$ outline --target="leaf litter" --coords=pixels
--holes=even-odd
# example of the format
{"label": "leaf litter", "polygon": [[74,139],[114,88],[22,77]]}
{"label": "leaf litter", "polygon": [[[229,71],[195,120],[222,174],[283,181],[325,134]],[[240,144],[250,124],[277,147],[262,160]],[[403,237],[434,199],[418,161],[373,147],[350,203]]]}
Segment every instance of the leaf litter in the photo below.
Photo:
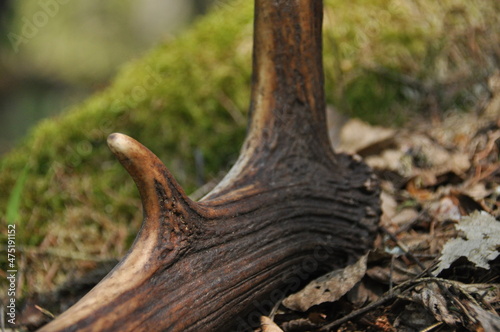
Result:
{"label": "leaf litter", "polygon": [[333,271],[316,279],[311,282],[304,288],[300,291],[287,297],[281,302],[287,308],[298,311],[306,311],[313,306],[319,304],[326,302],[334,302],[343,296],[359,282],[365,274],[368,254],[366,254],[359,259],[356,263],[345,268]]}
{"label": "leaf litter", "polygon": [[[375,171],[381,180],[383,213],[380,223],[380,231],[374,250],[354,264],[331,272],[312,281],[301,290],[290,295],[281,302],[270,320],[283,331],[500,331],[500,104],[486,105],[482,113],[455,113],[445,117],[439,122],[430,124],[422,119],[416,124],[397,130],[371,126],[358,120],[343,120],[343,127],[335,129],[339,141],[334,144],[335,151],[360,154]],[[356,140],[361,129],[366,134],[363,141]]]}

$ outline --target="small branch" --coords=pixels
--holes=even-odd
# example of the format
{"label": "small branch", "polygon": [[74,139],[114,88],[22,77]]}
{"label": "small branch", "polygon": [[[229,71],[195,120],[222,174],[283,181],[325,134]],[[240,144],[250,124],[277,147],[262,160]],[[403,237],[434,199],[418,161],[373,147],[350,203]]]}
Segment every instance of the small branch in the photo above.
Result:
{"label": "small branch", "polygon": [[448,280],[432,277],[428,277],[426,278],[422,278],[412,279],[405,282],[384,293],[379,299],[369,304],[364,307],[354,311],[349,314],[326,325],[315,331],[318,332],[327,332],[331,329],[344,323],[356,317],[364,314],[397,297],[402,297],[403,293],[407,292],[411,290],[416,286],[421,283],[431,282],[435,282],[439,284],[440,282],[449,284],[453,283]]}
{"label": "small branch", "polygon": [[391,240],[395,242],[398,247],[411,259],[420,267],[422,271],[422,275],[425,275],[429,277],[434,277],[434,276],[429,270],[429,269],[424,266],[417,257],[416,257],[402,244],[400,242],[395,235],[385,228],[381,226],[380,230],[390,237]]}
{"label": "small branch", "polygon": [[340,325],[356,317],[366,313],[391,300],[399,296],[404,292],[409,290],[411,288],[403,289],[408,286],[411,287],[418,283],[418,281],[423,279],[417,279],[415,280],[411,280],[401,284],[393,288],[387,292],[379,299],[369,304],[364,307],[354,311],[349,314],[326,325],[315,331],[318,332],[328,332],[332,328]]}

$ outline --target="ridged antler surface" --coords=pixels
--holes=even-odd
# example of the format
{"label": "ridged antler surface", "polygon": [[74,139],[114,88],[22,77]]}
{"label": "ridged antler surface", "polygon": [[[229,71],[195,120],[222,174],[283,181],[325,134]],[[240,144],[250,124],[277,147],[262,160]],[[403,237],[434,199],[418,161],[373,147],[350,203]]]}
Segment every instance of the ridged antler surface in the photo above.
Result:
{"label": "ridged antler surface", "polygon": [[[371,247],[380,211],[377,184],[369,169],[359,161],[347,156],[334,154],[330,148],[326,128],[321,51],[322,2],[318,0],[294,0],[284,1],[256,0],[254,50],[254,67],[249,132],[236,164],[216,188],[198,203],[189,199],[160,160],[150,151],[132,138],[121,134],[111,134],[107,140],[110,148],[133,178],[140,192],[144,210],[144,223],[130,251],[108,276],[78,303],[42,329],[44,331],[226,331],[251,325],[245,317],[252,312],[263,313],[261,304],[275,301],[307,279],[334,266],[341,266],[363,254]],[[299,273],[307,265],[307,273]]]}

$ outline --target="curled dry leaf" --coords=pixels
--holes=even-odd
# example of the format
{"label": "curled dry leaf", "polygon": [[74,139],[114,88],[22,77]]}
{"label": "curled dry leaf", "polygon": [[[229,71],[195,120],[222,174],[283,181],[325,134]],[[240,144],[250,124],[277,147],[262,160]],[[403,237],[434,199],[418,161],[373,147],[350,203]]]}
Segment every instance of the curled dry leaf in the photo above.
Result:
{"label": "curled dry leaf", "polygon": [[439,264],[434,272],[436,275],[445,269],[451,266],[454,261],[461,257],[465,257],[477,266],[486,269],[490,268],[488,262],[496,258],[499,254],[498,249],[500,246],[500,223],[492,216],[485,212],[477,212],[477,211],[468,216],[461,218],[460,222],[456,225],[457,230],[464,232],[465,238],[458,238],[448,241],[444,246],[441,255]]}
{"label": "curled dry leaf", "polygon": [[274,322],[268,317],[266,316],[262,316],[261,319],[261,331],[264,332],[283,332],[283,330]]}
{"label": "curled dry leaf", "polygon": [[437,321],[443,322],[449,325],[454,326],[461,322],[460,316],[455,312],[447,309],[452,305],[448,303],[447,298],[443,295],[441,290],[436,283],[429,283],[416,287],[412,297],[416,301],[422,303],[427,309],[433,315]]}
{"label": "curled dry leaf", "polygon": [[[493,308],[499,301],[499,286],[496,284],[465,284],[460,282],[441,279],[429,282],[425,281],[415,287],[411,294],[411,300],[415,303],[419,303],[425,307],[427,311],[432,314],[435,320],[445,323],[450,326],[456,326],[460,325],[465,327],[471,331],[500,331],[500,318],[496,312],[485,310],[479,304],[487,308]],[[458,297],[452,294],[460,294]]]}
{"label": "curled dry leaf", "polygon": [[333,271],[314,280],[308,284],[305,288],[298,292],[289,296],[283,300],[283,305],[290,309],[298,311],[306,311],[313,306],[327,302],[334,302],[344,295],[358,283],[366,273],[367,259],[368,253],[359,259],[356,263],[345,268]]}

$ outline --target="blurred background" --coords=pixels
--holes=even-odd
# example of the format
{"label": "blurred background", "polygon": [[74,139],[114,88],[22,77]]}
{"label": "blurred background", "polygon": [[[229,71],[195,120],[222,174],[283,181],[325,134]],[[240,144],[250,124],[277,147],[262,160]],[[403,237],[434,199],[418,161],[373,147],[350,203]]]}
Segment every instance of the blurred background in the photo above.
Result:
{"label": "blurred background", "polygon": [[67,0],[46,0],[28,1],[0,0],[0,155],[10,150],[26,133],[32,126],[43,118],[58,114],[66,108],[84,99],[91,94],[106,87],[117,70],[125,61],[140,56],[153,45],[171,38],[177,34],[198,16],[204,14],[214,4],[215,0],[110,0],[106,1],[94,0],[71,1]]}

